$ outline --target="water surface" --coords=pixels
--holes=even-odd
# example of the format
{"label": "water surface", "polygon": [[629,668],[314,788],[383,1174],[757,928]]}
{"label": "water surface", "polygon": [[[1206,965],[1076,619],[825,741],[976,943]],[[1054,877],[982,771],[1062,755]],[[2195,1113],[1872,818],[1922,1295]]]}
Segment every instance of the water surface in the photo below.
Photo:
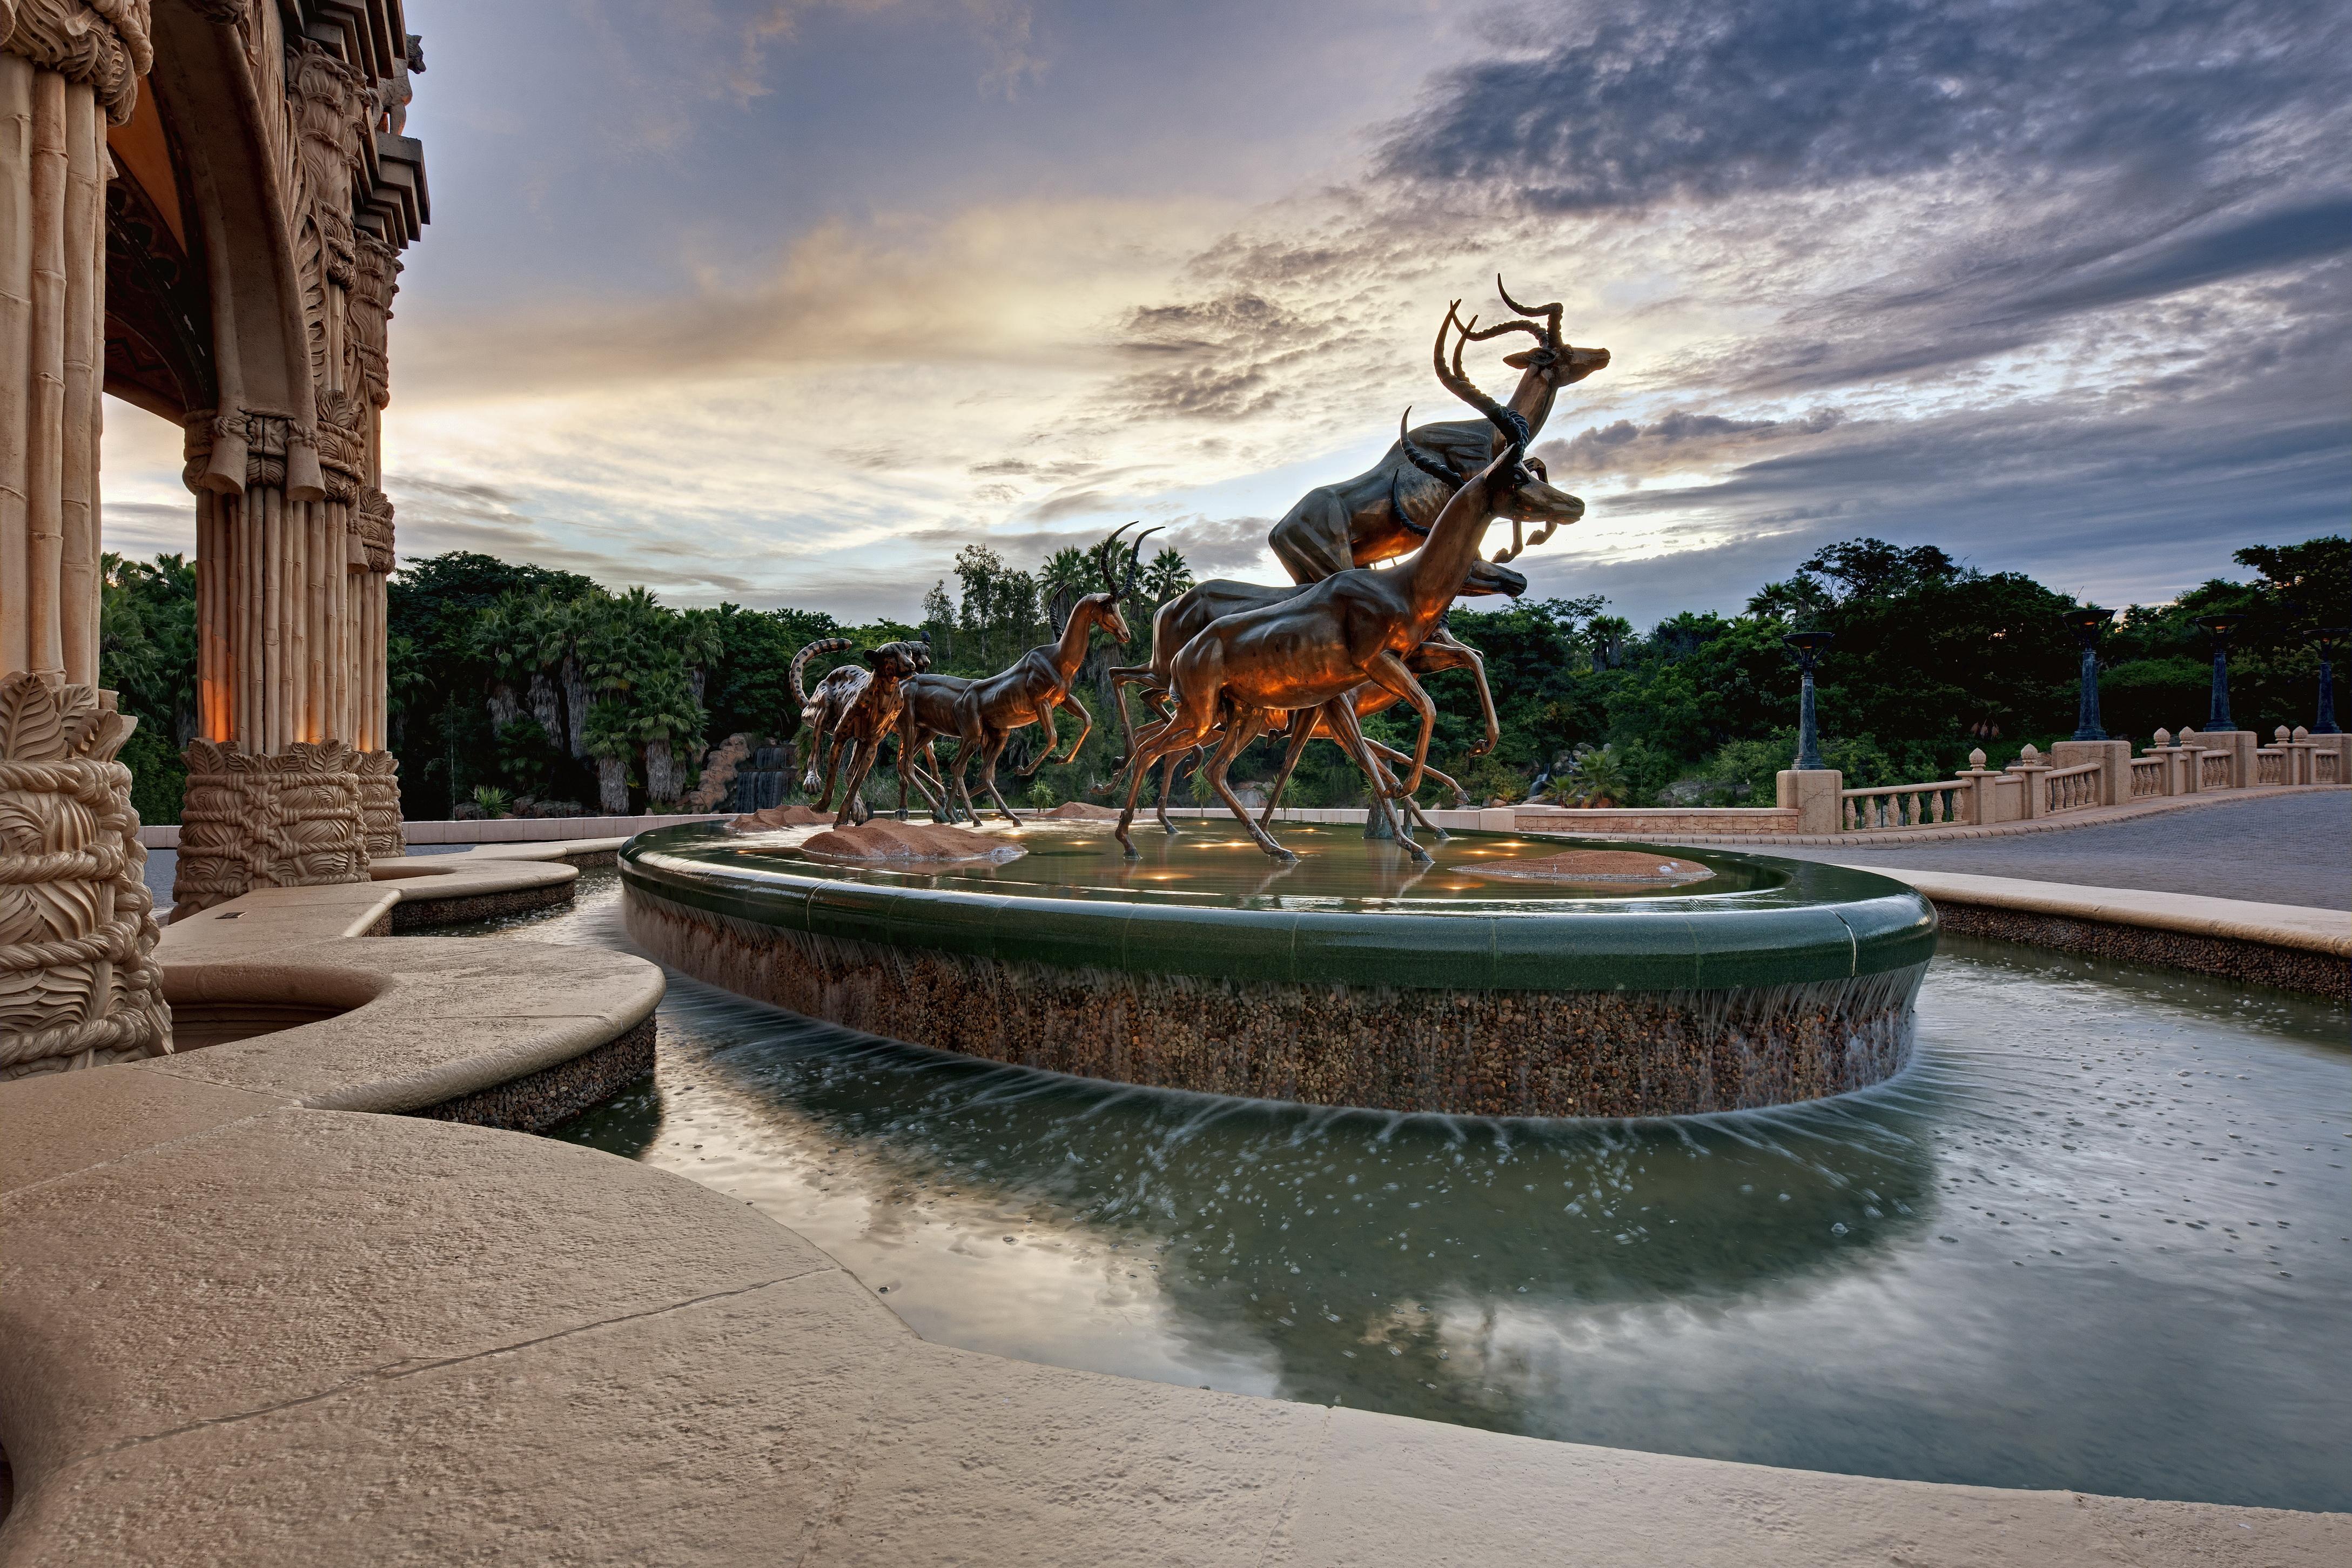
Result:
{"label": "water surface", "polygon": [[[1881,1476],[2314,1509],[2352,1509],[2352,1358],[2342,1354],[2352,1289],[2347,1160],[2352,1066],[2345,1010],[2259,988],[1948,937],[1921,992],[1917,1064],[1887,1086],[1825,1103],[1671,1123],[1509,1123],[1318,1110],[1123,1088],[946,1057],[801,1019],[672,976],[656,1078],[560,1135],[672,1169],[751,1202],[834,1254],[927,1339],[1043,1362],[1620,1447]],[[517,936],[625,946],[613,877],[600,873],[570,913],[499,924]]]}

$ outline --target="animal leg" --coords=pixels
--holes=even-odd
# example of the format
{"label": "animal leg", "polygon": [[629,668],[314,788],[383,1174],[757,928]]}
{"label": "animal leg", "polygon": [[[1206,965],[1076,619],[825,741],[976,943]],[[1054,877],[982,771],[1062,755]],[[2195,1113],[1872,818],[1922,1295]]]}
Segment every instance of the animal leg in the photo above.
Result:
{"label": "animal leg", "polygon": [[1206,761],[1206,774],[1213,789],[1266,853],[1287,863],[1297,858],[1253,819],[1228,784],[1226,774],[1234,756],[1265,728],[1264,710],[1253,710],[1246,715],[1236,716]]}
{"label": "animal leg", "polygon": [[1281,797],[1315,731],[1314,714],[1295,712],[1291,716],[1291,732],[1283,762],[1269,791],[1267,802],[1259,820],[1262,824],[1269,823],[1277,809]]}
{"label": "animal leg", "polygon": [[1010,739],[1011,731],[1002,731],[995,734],[982,749],[981,755],[981,780],[986,791],[1006,821],[1017,823],[1019,820],[1003,800],[995,782],[995,770],[999,758]]}
{"label": "animal leg", "polygon": [[1061,706],[1076,712],[1082,722],[1078,733],[1063,759],[1065,764],[1073,761],[1091,732],[1093,716],[1073,695],[1065,693]]}
{"label": "animal leg", "polygon": [[841,777],[844,786],[844,798],[834,824],[836,829],[855,823],[856,808],[860,802],[859,790],[870,757],[868,749],[856,739],[845,738],[835,758],[842,764]]}
{"label": "animal leg", "polygon": [[[1414,820],[1443,841],[1451,839],[1448,832],[1427,818],[1412,796],[1402,797],[1405,806]],[[1405,755],[1367,737],[1367,746],[1376,758],[1385,764],[1402,763],[1408,760]],[[1458,800],[1467,800],[1457,781],[1433,768],[1425,768],[1426,778],[1453,791]]]}
{"label": "animal leg", "polygon": [[1324,712],[1335,736],[1371,785],[1371,809],[1386,818],[1399,846],[1409,852],[1416,861],[1427,862],[1432,858],[1410,835],[1406,827],[1389,809],[1387,782],[1376,758],[1370,753],[1349,700],[1344,697],[1325,705]]}
{"label": "animal leg", "polygon": [[[1410,772],[1402,786],[1402,793],[1409,796],[1416,792],[1422,782],[1433,730],[1435,705],[1394,652],[1382,651],[1366,665],[1365,672],[1372,681],[1412,705],[1422,722]],[[1352,704],[1348,705],[1349,724],[1355,728],[1355,716]]]}

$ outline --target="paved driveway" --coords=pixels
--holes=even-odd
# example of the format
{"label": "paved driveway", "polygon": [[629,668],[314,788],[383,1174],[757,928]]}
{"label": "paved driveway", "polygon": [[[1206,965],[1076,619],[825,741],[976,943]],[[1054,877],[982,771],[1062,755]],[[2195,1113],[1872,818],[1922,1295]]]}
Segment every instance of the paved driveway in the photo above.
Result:
{"label": "paved driveway", "polygon": [[2352,791],[2247,798],[2098,826],[1935,844],[1772,847],[1756,852],[1811,860],[2170,892],[2352,911]]}

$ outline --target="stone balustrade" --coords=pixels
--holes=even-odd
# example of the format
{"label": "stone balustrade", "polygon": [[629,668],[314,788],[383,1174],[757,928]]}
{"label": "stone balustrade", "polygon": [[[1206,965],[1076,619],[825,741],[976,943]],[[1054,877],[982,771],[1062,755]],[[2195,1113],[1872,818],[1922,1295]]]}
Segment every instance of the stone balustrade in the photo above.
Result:
{"label": "stone balustrade", "polygon": [[1834,771],[1782,774],[1783,779],[1800,779],[1837,801],[1835,816],[1807,822],[1801,831],[1864,833],[1994,826],[2198,793],[2352,782],[2346,737],[2278,727],[2270,746],[2257,746],[2252,732],[2157,731],[2142,755],[2135,758],[2128,740],[2060,741],[2046,757],[2029,744],[2006,769],[1988,769],[1983,751],[1976,750],[1956,778],[1926,783],[1845,789]]}

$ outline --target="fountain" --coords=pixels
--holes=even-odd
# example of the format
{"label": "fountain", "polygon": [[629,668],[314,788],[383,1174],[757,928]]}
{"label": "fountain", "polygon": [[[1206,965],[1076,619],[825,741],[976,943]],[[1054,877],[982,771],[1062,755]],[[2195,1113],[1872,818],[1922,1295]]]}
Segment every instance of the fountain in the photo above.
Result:
{"label": "fountain", "polygon": [[[1006,855],[950,862],[845,853],[845,841],[766,821],[665,829],[635,838],[620,859],[632,936],[677,969],[763,1001],[877,1035],[984,1059],[1135,1084],[1336,1106],[1503,1116],[1649,1116],[1737,1110],[1821,1098],[1885,1082],[1908,1060],[1916,992],[1937,940],[1933,908],[1906,886],[1858,871],[1714,852],[1444,834],[1411,803],[1424,776],[1435,708],[1414,672],[1481,664],[1444,629],[1444,610],[1462,593],[1518,593],[1526,580],[1504,570],[1529,517],[1549,529],[1583,510],[1524,457],[1559,388],[1607,365],[1607,352],[1566,345],[1556,304],[1480,331],[1454,305],[1441,324],[1432,359],[1438,381],[1480,417],[1400,431],[1381,465],[1300,503],[1329,524],[1311,538],[1278,524],[1275,547],[1303,587],[1203,582],[1157,610],[1150,664],[1116,670],[1160,711],[1130,725],[1119,821],[1019,821],[997,800]],[[925,674],[848,704],[871,751],[893,730],[908,767],[940,736],[961,739],[955,779],[978,757],[984,785],[1012,728],[1043,723],[1050,755],[1057,706],[1092,722],[1068,688],[1097,625],[1126,640],[1118,603],[1134,584],[1105,544],[1102,591],[1078,602],[1056,643],[981,683]],[[1363,834],[1253,820],[1225,779],[1233,758],[1259,734],[1287,733],[1284,775],[1317,737],[1338,743],[1370,786]],[[1130,834],[1144,779],[1192,753],[1239,827]],[[1514,330],[1538,343],[1509,358],[1523,378],[1507,404],[1481,392],[1462,367],[1465,345]],[[1420,720],[1411,754],[1370,743],[1358,721],[1401,702]],[[1479,556],[1488,527],[1507,518],[1514,542],[1492,562]]]}
{"label": "fountain", "polygon": [[[752,998],[870,1033],[992,1060],[1139,1084],[1327,1104],[1500,1115],[1651,1115],[1727,1110],[1811,1099],[1883,1082],[1908,1059],[1913,997],[1937,939],[1933,911],[1908,887],[1864,872],[1707,850],[1655,851],[1655,863],[1704,869],[1705,877],[1571,881],[1510,874],[1511,863],[1580,845],[1480,833],[1453,834],[1424,865],[1350,829],[1289,827],[1296,862],[1271,868],[1252,841],[1228,828],[1139,837],[1140,859],[1128,860],[1105,823],[1034,821],[992,829],[1027,852],[1016,859],[940,866],[844,862],[806,852],[814,827],[745,833],[700,823],[641,834],[620,857],[632,937],[677,969]],[[1621,856],[1633,845],[1584,846]]]}

